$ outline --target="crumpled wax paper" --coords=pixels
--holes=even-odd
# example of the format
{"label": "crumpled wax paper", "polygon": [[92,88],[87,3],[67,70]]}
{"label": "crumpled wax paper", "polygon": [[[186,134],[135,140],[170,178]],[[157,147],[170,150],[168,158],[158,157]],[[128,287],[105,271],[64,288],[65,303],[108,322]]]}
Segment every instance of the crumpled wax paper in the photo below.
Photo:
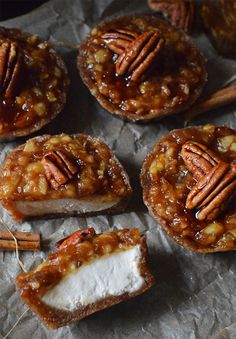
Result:
{"label": "crumpled wax paper", "polygon": [[[47,133],[73,133],[84,132],[104,139],[114,151],[128,172],[135,192],[126,213],[114,216],[102,216],[86,218],[71,218],[37,221],[14,224],[5,211],[1,209],[0,214],[13,230],[41,232],[43,240],[43,251],[36,253],[21,253],[20,256],[27,270],[31,270],[45,258],[47,253],[53,250],[54,242],[80,228],[90,226],[99,231],[128,227],[137,227],[146,232],[150,253],[151,267],[156,279],[156,284],[148,292],[131,300],[90,316],[81,321],[57,330],[48,330],[30,310],[26,313],[11,334],[9,338],[68,338],[90,339],[141,338],[149,339],[158,338],[190,339],[199,338],[235,338],[236,334],[236,256],[235,252],[212,254],[195,254],[178,245],[167,236],[149,215],[142,202],[141,189],[139,183],[139,172],[145,156],[161,136],[167,133],[174,128],[182,128],[185,122],[181,116],[168,117],[157,122],[145,125],[139,125],[122,121],[103,110],[83,84],[76,70],[76,61],[77,51],[61,48],[57,49],[64,59],[67,65],[71,82],[67,103],[62,113],[48,126],[37,133],[37,135]],[[112,15],[145,12],[150,12],[145,1],[129,0],[52,0],[29,14],[0,23],[7,27],[17,27],[25,31],[37,34],[44,39],[52,41],[60,40],[75,44],[80,43],[96,23]],[[27,308],[15,289],[15,277],[21,271],[13,252],[0,252],[0,333],[3,337]],[[208,93],[222,86],[236,71],[236,62],[218,56],[205,35],[200,33],[194,36],[194,40],[206,57],[209,81],[204,92]],[[236,128],[235,105],[232,105],[195,119],[194,124],[209,122]],[[16,142],[0,144],[0,161],[2,162],[9,150],[26,140],[22,138]]]}

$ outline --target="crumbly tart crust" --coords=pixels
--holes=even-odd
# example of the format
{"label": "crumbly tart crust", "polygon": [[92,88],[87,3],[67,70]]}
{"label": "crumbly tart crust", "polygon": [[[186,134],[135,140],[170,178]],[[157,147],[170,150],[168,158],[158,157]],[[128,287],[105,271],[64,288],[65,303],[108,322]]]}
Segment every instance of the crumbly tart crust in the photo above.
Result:
{"label": "crumbly tart crust", "polygon": [[[60,134],[62,135],[44,135],[30,139],[24,144],[10,152],[0,170],[0,199],[2,204],[16,221],[27,218],[70,215],[90,215],[122,212],[125,208],[132,193],[127,173],[109,148],[103,141],[84,134],[72,135]],[[77,202],[77,207],[83,204],[80,210],[70,207]],[[56,208],[59,201],[61,209]],[[34,213],[31,212],[34,207]]]}
{"label": "crumbly tart crust", "polygon": [[[81,44],[77,64],[82,80],[103,107],[108,111],[122,118],[130,120],[135,122],[140,121],[147,121],[164,116],[181,112],[190,107],[200,95],[207,78],[203,57],[199,51],[193,44],[190,38],[183,31],[175,29],[163,20],[156,16],[150,15],[139,15],[135,16],[128,16],[118,17],[102,23],[95,27],[85,41]],[[115,63],[118,57],[116,53],[112,52],[104,42],[102,35],[107,32],[116,30],[127,30],[139,35],[145,32],[152,31],[158,32],[165,40],[165,44],[157,58],[157,62],[147,71],[143,78],[136,82],[132,81],[126,76],[117,76]]]}
{"label": "crumbly tart crust", "polygon": [[[2,85],[0,80],[0,140],[10,140],[16,137],[28,135],[38,130],[55,118],[61,111],[66,101],[66,93],[68,88],[69,82],[66,66],[61,58],[45,41],[41,40],[38,36],[23,32],[17,29],[9,29],[0,27],[0,73],[3,72],[0,76]],[[6,80],[11,78],[14,89],[7,94],[4,90],[4,78]],[[7,45],[13,47],[13,54],[16,53],[16,57],[8,60],[8,65],[6,61],[9,56],[7,52]],[[13,64],[17,65],[17,69],[13,71],[12,75],[7,76],[7,70],[10,74]]]}
{"label": "crumbly tart crust", "polygon": [[[211,124],[203,126],[186,128],[172,131],[161,139],[147,156],[143,164],[141,172],[141,183],[143,190],[143,199],[145,204],[148,208],[150,215],[157,221],[170,237],[181,245],[193,251],[205,253],[235,250],[236,246],[236,201],[235,192],[232,194],[230,202],[225,210],[213,220],[198,220],[197,214],[196,210],[186,208],[186,200],[189,194],[196,182],[194,178],[194,174],[189,171],[181,155],[182,146],[187,142],[196,142],[206,146],[215,154],[216,159],[220,159],[225,163],[233,163],[236,159],[236,131],[225,127],[217,127]],[[198,175],[195,169],[195,175]]]}
{"label": "crumbly tart crust", "polygon": [[[154,278],[149,269],[148,260],[148,252],[145,237],[141,235],[138,229],[126,229],[98,234],[89,235],[93,229],[80,230],[88,235],[83,235],[84,239],[77,241],[74,236],[76,232],[72,235],[72,242],[69,235],[69,243],[61,248],[60,247],[53,253],[49,255],[47,260],[32,271],[18,275],[16,282],[16,286],[20,291],[22,299],[27,303],[32,311],[36,313],[45,324],[50,328],[57,328],[79,320],[93,313],[119,303],[136,296],[144,292],[154,284]],[[139,267],[140,273],[144,280],[143,284],[139,290],[129,293],[124,293],[121,295],[111,296],[107,296],[95,302],[85,306],[79,305],[76,310],[70,311],[60,309],[50,306],[42,301],[42,298],[45,293],[59,283],[61,279],[71,273],[79,267],[83,267],[84,264],[91,263],[96,259],[104,258],[137,246],[138,244],[141,249],[141,257],[139,263]]]}

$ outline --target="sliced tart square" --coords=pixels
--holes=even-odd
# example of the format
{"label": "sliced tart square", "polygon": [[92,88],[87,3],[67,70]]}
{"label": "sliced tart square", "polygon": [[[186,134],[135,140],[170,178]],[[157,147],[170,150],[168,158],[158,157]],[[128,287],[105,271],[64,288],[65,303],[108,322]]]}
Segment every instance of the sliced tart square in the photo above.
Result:
{"label": "sliced tart square", "polygon": [[118,212],[123,211],[132,192],[127,174],[120,163],[106,144],[100,140],[84,134],[72,135],[61,134],[52,136],[48,135],[41,136],[31,139],[11,152],[7,157],[0,171],[0,199],[3,205],[9,212],[15,220],[22,220],[27,218],[38,217],[69,215],[86,215]]}
{"label": "sliced tart square", "polygon": [[76,232],[58,242],[56,252],[49,255],[47,260],[31,272],[20,274],[16,280],[16,284],[21,293],[21,297],[49,328],[56,328],[81,319],[93,313],[141,294],[153,285],[154,278],[149,269],[147,255],[148,255],[145,236],[141,235],[138,229],[126,229],[98,234],[96,234],[93,228],[88,228]]}

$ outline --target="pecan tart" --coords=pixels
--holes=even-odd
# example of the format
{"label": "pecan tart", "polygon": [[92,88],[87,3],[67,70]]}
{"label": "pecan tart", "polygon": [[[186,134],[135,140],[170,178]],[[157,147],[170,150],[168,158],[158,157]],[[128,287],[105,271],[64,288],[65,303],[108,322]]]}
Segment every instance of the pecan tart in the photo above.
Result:
{"label": "pecan tart", "polygon": [[148,15],[118,17],[102,23],[93,29],[90,35],[81,45],[77,64],[83,81],[102,106],[111,113],[132,121],[149,121],[164,116],[180,112],[190,107],[200,95],[206,80],[206,73],[203,58],[198,50],[192,43],[189,37],[182,31],[176,30],[159,17]]}
{"label": "pecan tart", "polygon": [[144,162],[141,173],[141,181],[144,201],[148,208],[150,213],[170,236],[180,244],[194,251],[201,252],[211,252],[226,251],[236,249],[236,131],[223,127],[217,127],[213,125],[202,126],[175,130],[164,136],[147,156]]}
{"label": "pecan tart", "polygon": [[214,46],[218,52],[224,56],[229,57],[235,58],[236,54],[236,37],[235,33],[236,27],[236,0],[204,0],[202,6],[201,11],[203,23],[206,30]]}
{"label": "pecan tart", "polygon": [[82,134],[71,136],[62,134],[53,136],[47,135],[41,136],[31,139],[11,152],[7,157],[0,171],[0,200],[2,204],[9,212],[15,220],[21,220],[32,217],[58,216],[66,214],[73,215],[85,215],[120,212],[125,208],[132,191],[130,186],[128,177],[122,166],[106,144],[98,139]]}
{"label": "pecan tart", "polygon": [[191,30],[194,16],[195,8],[195,1],[193,0],[177,0],[179,1],[173,0],[147,0],[148,4],[151,9],[163,15],[171,24],[173,26],[178,29],[182,29],[186,32],[190,32]]}
{"label": "pecan tart", "polygon": [[16,280],[16,284],[21,293],[21,297],[49,328],[57,328],[79,320],[93,313],[141,294],[152,286],[154,282],[154,278],[150,272],[148,264],[148,254],[145,237],[141,235],[138,229],[126,229],[100,234],[96,234],[93,228],[88,228],[76,232],[57,243],[57,250],[48,256],[48,260],[41,264],[33,271],[20,274]]}
{"label": "pecan tart", "polygon": [[0,139],[9,139],[12,137],[24,136],[38,130],[54,118],[62,109],[66,100],[66,92],[68,87],[69,81],[66,68],[64,62],[48,44],[37,37],[28,33],[24,33],[17,29],[7,29],[0,26]]}

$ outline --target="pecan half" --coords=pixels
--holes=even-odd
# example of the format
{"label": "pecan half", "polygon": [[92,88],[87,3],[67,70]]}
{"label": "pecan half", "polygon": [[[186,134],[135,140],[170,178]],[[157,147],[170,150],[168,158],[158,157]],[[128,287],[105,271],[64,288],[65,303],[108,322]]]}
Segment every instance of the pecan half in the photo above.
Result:
{"label": "pecan half", "polygon": [[232,162],[230,165],[224,162],[220,162],[210,170],[206,175],[201,178],[191,190],[187,198],[186,203],[186,208],[190,209],[197,208],[196,218],[199,220],[212,220],[216,218],[225,208],[228,202],[232,196],[232,194],[236,187],[236,162]]}
{"label": "pecan half", "polygon": [[51,184],[54,189],[56,189],[70,180],[73,179],[74,175],[78,173],[79,169],[79,167],[75,160],[64,152],[59,150],[57,151],[53,151],[46,154],[41,161],[44,167],[45,171],[45,175],[48,180]]}
{"label": "pecan half", "polygon": [[79,230],[64,238],[60,240],[56,243],[56,248],[58,249],[62,249],[67,247],[71,245],[74,245],[83,241],[90,239],[92,239],[96,233],[94,229],[95,228],[89,228],[85,229]]}
{"label": "pecan half", "polygon": [[116,29],[116,30],[104,33],[101,37],[106,45],[110,48],[110,50],[119,55],[124,52],[124,51],[130,44],[132,42],[137,38],[138,34],[135,32],[123,29]]}
{"label": "pecan half", "polygon": [[17,87],[20,73],[22,64],[22,56],[18,47],[17,43],[13,42],[6,42],[0,45],[0,94],[7,98],[14,96],[16,88]]}
{"label": "pecan half", "polygon": [[157,56],[160,52],[164,43],[164,38],[160,37],[158,32],[149,31],[151,32],[146,32],[138,36],[125,50],[119,57],[116,63],[116,71],[118,75],[122,75],[126,74],[131,75],[131,81],[138,81],[143,74],[148,70],[155,60]]}
{"label": "pecan half", "polygon": [[191,141],[187,141],[182,147],[181,151],[181,155],[183,159],[188,170],[192,173],[194,178],[198,180],[204,175],[208,173],[214,166],[218,164],[221,160],[216,154],[204,145],[201,144],[197,142]]}
{"label": "pecan half", "polygon": [[170,21],[171,25],[179,29],[183,29],[184,31],[189,32],[191,29],[192,24],[194,15],[194,0],[177,0],[179,1],[173,0],[148,0],[148,5],[149,5],[151,9],[160,13],[166,18]]}

